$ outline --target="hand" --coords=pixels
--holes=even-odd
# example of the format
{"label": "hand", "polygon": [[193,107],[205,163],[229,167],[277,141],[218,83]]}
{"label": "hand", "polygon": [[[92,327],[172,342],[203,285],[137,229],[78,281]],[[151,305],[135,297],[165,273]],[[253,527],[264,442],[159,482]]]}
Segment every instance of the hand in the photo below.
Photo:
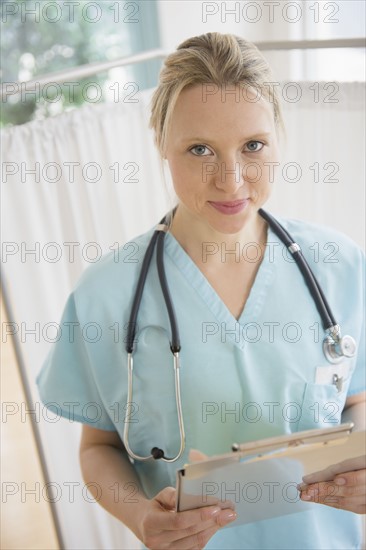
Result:
{"label": "hand", "polygon": [[353,459],[349,459],[331,466],[323,470],[303,477],[304,482],[297,487],[301,492],[301,499],[305,501],[317,502],[323,504],[339,509],[351,511],[355,513],[362,514],[366,514],[366,454]]}
{"label": "hand", "polygon": [[145,501],[140,527],[140,538],[147,548],[161,550],[165,549],[184,550],[203,549],[210,538],[222,527],[236,519],[236,513],[231,509],[221,510],[220,506],[214,505],[181,512],[175,512],[176,490],[172,487],[166,487],[154,499]]}
{"label": "hand", "polygon": [[205,454],[198,450],[194,449],[190,449],[188,457],[188,459],[190,463],[199,462],[207,459],[208,457],[209,459],[208,455]]}

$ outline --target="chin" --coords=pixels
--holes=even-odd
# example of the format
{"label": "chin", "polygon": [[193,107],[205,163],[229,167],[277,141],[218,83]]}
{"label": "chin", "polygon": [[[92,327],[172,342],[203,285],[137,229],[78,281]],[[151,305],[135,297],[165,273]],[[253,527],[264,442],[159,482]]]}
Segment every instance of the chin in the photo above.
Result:
{"label": "chin", "polygon": [[217,220],[212,220],[208,221],[209,225],[214,231],[227,235],[235,235],[241,232],[245,226],[248,220],[238,219],[237,220],[231,219],[225,219],[221,221]]}
{"label": "chin", "polygon": [[210,216],[206,218],[209,225],[213,230],[223,234],[230,235],[234,235],[239,233],[247,226],[253,224],[257,214],[257,210],[253,210],[245,209],[247,210],[236,215],[231,215],[219,214],[214,216]]}

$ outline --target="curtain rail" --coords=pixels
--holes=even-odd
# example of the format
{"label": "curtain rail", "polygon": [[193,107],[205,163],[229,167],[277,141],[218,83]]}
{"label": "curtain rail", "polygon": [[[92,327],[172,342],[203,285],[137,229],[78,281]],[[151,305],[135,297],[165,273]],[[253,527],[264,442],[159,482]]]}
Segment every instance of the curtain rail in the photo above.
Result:
{"label": "curtain rail", "polygon": [[[33,80],[22,82],[9,82],[2,84],[1,88],[0,97],[6,97],[17,93],[20,91],[34,91],[48,84],[68,82],[100,73],[116,67],[138,63],[148,60],[158,58],[165,58],[169,53],[161,49],[156,49],[150,51],[144,52],[121,58],[112,61],[92,63],[80,66],[74,68],[45,75],[41,75]],[[364,38],[351,38],[318,40],[279,41],[257,42],[255,43],[259,50],[263,51],[270,50],[300,50],[330,48],[356,48],[365,47],[366,42]]]}
{"label": "curtain rail", "polygon": [[17,93],[20,91],[34,91],[48,84],[72,82],[78,79],[84,78],[118,67],[142,62],[147,60],[166,57],[168,53],[161,49],[156,49],[149,51],[140,53],[129,56],[116,59],[112,61],[91,63],[65,70],[43,75],[29,81],[21,82],[10,82],[2,84],[1,88],[0,97],[6,97]]}
{"label": "curtain rail", "polygon": [[298,49],[302,50],[311,49],[334,48],[351,48],[366,47],[366,39],[362,37],[357,37],[355,38],[342,38],[319,40],[299,40],[279,41],[255,42],[256,46],[261,50],[291,50]]}

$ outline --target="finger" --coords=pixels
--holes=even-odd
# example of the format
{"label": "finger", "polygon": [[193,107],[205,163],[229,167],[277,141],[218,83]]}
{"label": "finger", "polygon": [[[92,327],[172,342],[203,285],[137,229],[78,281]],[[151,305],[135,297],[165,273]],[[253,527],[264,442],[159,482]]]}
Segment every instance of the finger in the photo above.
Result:
{"label": "finger", "polygon": [[339,508],[340,500],[342,497],[337,492],[338,487],[333,484],[325,483],[323,484],[315,484],[310,486],[307,490],[302,492],[300,498],[304,501],[317,503],[324,504],[335,507],[335,508]]}
{"label": "finger", "polygon": [[[159,548],[159,550],[164,548],[173,546],[175,550],[178,541],[189,539],[190,540],[200,537],[202,533],[208,530],[216,531],[219,527],[214,518],[209,520],[182,530],[159,530],[151,534],[153,528],[151,528],[148,544],[148,548]],[[185,544],[181,544],[182,548]]]}
{"label": "finger", "polygon": [[326,482],[317,484],[309,485],[306,489],[302,491],[301,495],[303,500],[312,500],[312,498],[306,498],[307,496],[314,497],[337,496],[346,497],[350,497],[356,495],[364,495],[366,499],[366,484],[362,483],[358,485],[339,485],[335,482]]}
{"label": "finger", "polygon": [[[160,550],[164,548],[169,548],[174,544],[174,549],[181,548],[203,548],[207,542],[217,530],[236,519],[236,513],[231,510],[223,510],[216,516],[205,522],[193,525],[188,528],[181,530],[178,529],[174,530],[157,531],[153,534],[150,533],[149,538],[145,542],[148,548],[156,548]],[[148,525],[144,526],[149,529]]]}
{"label": "finger", "polygon": [[196,525],[212,519],[216,516],[220,514],[221,508],[218,506],[210,506],[182,512],[177,512],[170,510],[158,510],[154,513],[150,514],[146,521],[147,521],[146,527],[153,529],[156,531],[164,531],[168,530],[173,531],[179,531],[184,530]]}
{"label": "finger", "polygon": [[209,457],[205,454],[200,451],[195,449],[191,449],[188,456],[189,462],[194,463],[192,462],[197,462],[205,460]]}
{"label": "finger", "polygon": [[166,510],[174,510],[176,505],[176,489],[172,487],[167,487],[164,489],[159,493],[155,496],[154,500],[161,505],[162,508]]}
{"label": "finger", "polygon": [[[332,485],[336,486],[340,488],[343,487],[352,488],[357,487],[358,491],[362,491],[362,487],[366,485],[366,469],[364,470],[359,470],[351,472],[344,473],[336,476],[334,480],[327,482],[322,482],[310,484],[305,484],[303,483],[297,486],[299,491],[306,493],[310,490],[310,494],[315,491],[317,493],[324,492],[323,488],[331,487]],[[349,494],[346,490],[344,494]],[[342,495],[342,492],[337,493]]]}
{"label": "finger", "polygon": [[217,523],[214,525],[192,533],[182,537],[174,541],[174,549],[188,549],[197,548],[201,549],[205,547],[209,539],[216,533],[219,528],[224,526],[234,521],[237,517],[236,513],[231,510],[224,510],[217,518]]}
{"label": "finger", "polygon": [[334,479],[334,483],[340,486],[350,486],[348,487],[357,486],[361,486],[366,484],[366,469],[362,469],[364,470],[351,471],[341,474]]}
{"label": "finger", "polygon": [[351,459],[346,460],[336,464],[334,464],[323,470],[318,471],[307,475],[302,478],[304,483],[309,484],[322,481],[329,481],[333,479],[336,475],[355,470],[362,469],[366,469],[366,454],[358,457]]}
{"label": "finger", "polygon": [[[217,531],[219,527],[217,526],[212,527],[193,535],[174,541],[174,550],[182,550],[203,549],[207,544],[209,540]],[[164,547],[160,546],[156,546],[156,550],[160,550]]]}

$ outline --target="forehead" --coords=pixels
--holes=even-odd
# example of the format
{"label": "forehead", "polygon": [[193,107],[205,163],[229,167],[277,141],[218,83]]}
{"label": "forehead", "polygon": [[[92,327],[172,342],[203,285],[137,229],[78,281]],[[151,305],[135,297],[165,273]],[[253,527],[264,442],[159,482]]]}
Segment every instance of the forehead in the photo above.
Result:
{"label": "forehead", "polygon": [[202,123],[211,130],[222,130],[232,128],[243,128],[243,124],[253,126],[255,131],[269,131],[274,129],[274,120],[273,105],[256,90],[249,88],[242,89],[238,86],[230,85],[219,87],[213,84],[200,84],[184,89],[180,94],[175,105],[171,122],[174,127],[183,127],[193,132],[197,129],[202,129]]}

